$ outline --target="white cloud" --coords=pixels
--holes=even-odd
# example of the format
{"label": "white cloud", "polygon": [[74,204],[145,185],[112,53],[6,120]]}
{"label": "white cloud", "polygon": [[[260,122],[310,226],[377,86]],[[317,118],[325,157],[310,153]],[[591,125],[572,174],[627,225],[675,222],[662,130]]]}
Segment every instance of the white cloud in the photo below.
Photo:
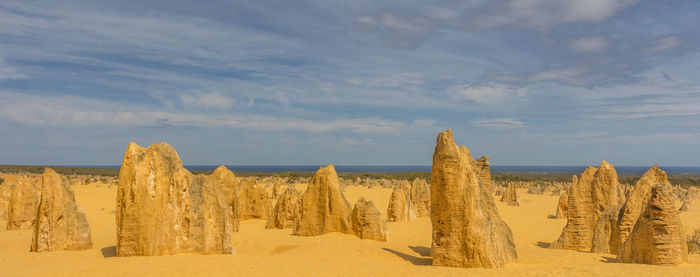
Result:
{"label": "white cloud", "polygon": [[494,129],[510,129],[523,128],[524,124],[520,120],[513,118],[499,118],[495,119],[486,119],[472,120],[471,123],[477,126],[482,127]]}
{"label": "white cloud", "polygon": [[608,40],[604,37],[600,36],[596,36],[590,37],[581,38],[571,42],[568,46],[573,50],[579,52],[592,52],[602,50],[606,48],[608,44]]}
{"label": "white cloud", "polygon": [[39,127],[177,127],[204,128],[228,128],[273,131],[300,131],[320,133],[324,132],[349,131],[360,134],[371,133],[389,133],[398,132],[406,125],[401,122],[374,117],[333,120],[314,120],[297,118],[255,115],[236,115],[209,113],[205,114],[162,111],[153,111],[144,107],[138,107],[133,105],[121,104],[72,96],[39,96],[7,92],[1,92],[0,97],[0,116],[26,126]]}
{"label": "white cloud", "polygon": [[654,44],[650,46],[647,50],[651,53],[667,52],[668,51],[673,50],[680,46],[682,42],[678,37],[674,36],[669,36],[660,39],[654,42]]}
{"label": "white cloud", "polygon": [[609,18],[619,11],[636,3],[639,0],[514,0],[509,2],[503,7],[496,8],[493,13],[477,16],[476,19],[478,24],[483,27],[497,27],[508,25],[524,26],[545,29],[553,27],[557,25],[581,22],[599,22]]}
{"label": "white cloud", "polygon": [[188,93],[180,95],[180,99],[182,103],[185,107],[212,108],[221,109],[221,110],[230,108],[236,103],[236,99],[231,97],[225,96],[218,93],[206,93],[202,94],[198,93]]}
{"label": "white cloud", "polygon": [[510,97],[517,96],[524,96],[525,92],[521,90],[501,85],[485,86],[458,85],[447,88],[447,92],[453,99],[472,101],[481,104],[495,104],[506,100]]}

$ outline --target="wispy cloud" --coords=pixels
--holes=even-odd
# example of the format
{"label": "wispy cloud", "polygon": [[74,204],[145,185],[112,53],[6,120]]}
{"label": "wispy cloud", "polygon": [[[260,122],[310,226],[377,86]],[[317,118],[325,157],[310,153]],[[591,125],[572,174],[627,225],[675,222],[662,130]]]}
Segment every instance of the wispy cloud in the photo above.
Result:
{"label": "wispy cloud", "polygon": [[524,124],[520,120],[513,118],[498,118],[494,119],[486,119],[472,120],[471,123],[477,126],[486,128],[497,129],[510,129],[523,128]]}

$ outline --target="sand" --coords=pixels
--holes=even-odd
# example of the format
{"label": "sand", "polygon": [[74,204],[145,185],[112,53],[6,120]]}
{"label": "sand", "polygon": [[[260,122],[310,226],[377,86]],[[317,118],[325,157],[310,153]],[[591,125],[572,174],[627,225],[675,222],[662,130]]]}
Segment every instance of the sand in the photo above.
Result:
{"label": "sand", "polygon": [[[82,185],[73,187],[78,204],[84,207],[91,226],[94,248],[90,250],[43,253],[29,253],[32,230],[5,231],[6,222],[0,220],[0,276],[240,276],[455,276],[459,275],[480,276],[665,276],[700,276],[700,255],[690,255],[688,264],[674,267],[614,263],[614,256],[566,250],[554,250],[545,248],[559,236],[566,220],[553,218],[559,196],[526,194],[526,190],[520,190],[521,206],[515,207],[496,202],[501,216],[511,227],[517,247],[519,259],[517,263],[508,265],[502,269],[468,269],[431,266],[429,252],[431,240],[431,226],[429,216],[408,222],[387,223],[392,238],[390,242],[362,240],[352,235],[332,233],[314,237],[291,236],[291,230],[264,229],[265,220],[242,220],[239,232],[233,234],[232,243],[236,249],[235,255],[205,255],[193,254],[152,257],[115,257],[115,209],[116,187]],[[360,196],[372,201],[382,213],[386,212],[391,189],[371,188],[349,186],[344,191],[351,206]],[[700,228],[700,212],[681,212],[684,227],[688,230]],[[700,199],[695,199],[693,205],[700,208]]]}

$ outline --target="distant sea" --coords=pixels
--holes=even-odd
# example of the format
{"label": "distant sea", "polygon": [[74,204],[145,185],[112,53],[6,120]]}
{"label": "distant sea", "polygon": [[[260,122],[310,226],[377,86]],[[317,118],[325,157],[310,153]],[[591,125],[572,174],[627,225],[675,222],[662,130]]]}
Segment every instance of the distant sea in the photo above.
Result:
{"label": "distant sea", "polygon": [[[544,173],[580,173],[584,171],[587,166],[502,166],[494,165],[490,167],[492,172],[521,172]],[[431,166],[374,166],[352,165],[335,165],[337,172],[431,172]],[[274,165],[264,166],[248,165],[244,166],[240,165],[226,165],[230,170],[241,172],[286,172],[290,171],[303,172],[315,172],[321,165]],[[677,166],[665,167],[661,166],[661,168],[670,174],[700,174],[700,167],[683,167]],[[650,166],[614,166],[619,174],[640,174],[648,170]],[[192,171],[206,171],[215,169],[218,166],[210,165],[185,165],[185,168]],[[99,166],[80,165],[72,167],[102,168],[107,168],[118,169],[120,166]]]}

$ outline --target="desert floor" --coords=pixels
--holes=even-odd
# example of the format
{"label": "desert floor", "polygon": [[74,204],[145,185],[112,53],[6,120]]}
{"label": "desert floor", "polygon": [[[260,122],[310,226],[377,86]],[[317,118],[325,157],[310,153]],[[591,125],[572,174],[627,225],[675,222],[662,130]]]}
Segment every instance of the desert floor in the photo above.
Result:
{"label": "desert floor", "polygon": [[[559,196],[528,194],[521,189],[521,207],[511,207],[497,201],[500,214],[513,231],[518,253],[518,262],[501,269],[473,269],[432,267],[429,252],[431,241],[431,226],[429,216],[408,222],[388,223],[391,238],[390,242],[362,240],[352,235],[332,233],[314,237],[292,237],[290,229],[278,230],[264,230],[265,221],[259,220],[241,221],[240,232],[234,234],[232,242],[237,252],[233,255],[201,255],[195,254],[152,257],[115,257],[115,209],[116,187],[86,185],[74,187],[78,204],[85,208],[91,228],[94,247],[90,250],[43,253],[29,253],[32,230],[5,231],[6,223],[0,220],[0,276],[188,276],[337,276],[405,276],[409,275],[434,276],[468,275],[567,276],[700,276],[700,255],[690,255],[688,264],[674,267],[616,263],[614,255],[605,255],[566,250],[554,250],[545,248],[559,236],[565,220],[552,218]],[[391,189],[348,186],[345,193],[351,205],[360,197],[374,201],[378,209],[385,214]],[[700,229],[700,211],[681,212],[685,230]],[[700,207],[700,199],[696,199],[694,207]]]}

